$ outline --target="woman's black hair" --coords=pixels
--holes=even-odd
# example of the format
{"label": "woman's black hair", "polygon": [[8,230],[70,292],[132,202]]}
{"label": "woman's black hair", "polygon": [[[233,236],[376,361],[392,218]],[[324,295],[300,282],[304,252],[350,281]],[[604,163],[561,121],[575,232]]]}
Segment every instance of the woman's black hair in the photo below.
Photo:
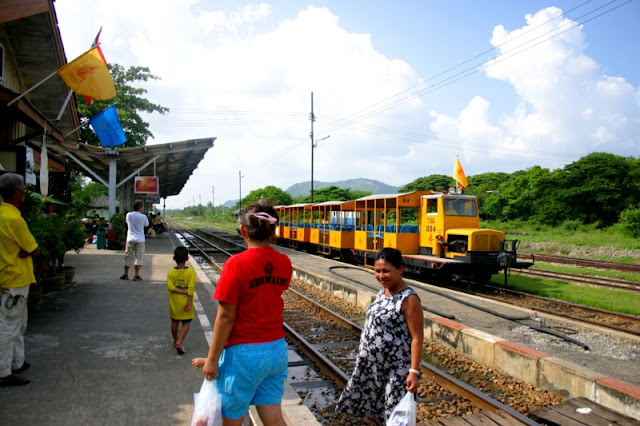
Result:
{"label": "woman's black hair", "polygon": [[399,268],[404,265],[404,261],[401,253],[398,249],[390,248],[386,247],[378,251],[375,258],[375,261],[380,260],[384,260],[388,262],[396,268]]}
{"label": "woman's black hair", "polygon": [[268,201],[262,199],[259,201],[248,205],[243,211],[241,218],[241,224],[248,238],[255,241],[263,241],[268,240],[275,232],[276,223],[270,223],[267,219],[261,218],[255,216],[256,213],[266,213],[277,221],[278,217],[276,211]]}
{"label": "woman's black hair", "polygon": [[188,258],[188,249],[183,246],[179,246],[175,248],[174,253],[173,259],[178,263],[186,262]]}

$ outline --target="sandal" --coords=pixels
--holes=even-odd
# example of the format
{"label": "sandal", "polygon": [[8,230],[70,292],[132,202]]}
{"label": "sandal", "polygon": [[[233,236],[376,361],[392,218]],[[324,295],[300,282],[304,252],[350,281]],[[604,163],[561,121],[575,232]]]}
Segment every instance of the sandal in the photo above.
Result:
{"label": "sandal", "polygon": [[12,372],[13,374],[17,374],[22,372],[30,368],[30,363],[24,361],[22,366],[21,367],[17,369],[13,369]]}
{"label": "sandal", "polygon": [[127,280],[129,279],[127,275],[123,274],[120,278],[122,280]]}
{"label": "sandal", "polygon": [[140,276],[136,275],[133,279],[133,281],[141,281],[142,279]]}
{"label": "sandal", "polygon": [[181,344],[176,343],[175,345],[174,343],[174,348],[176,349],[178,354],[182,355],[185,354],[183,347],[182,348]]}
{"label": "sandal", "polygon": [[26,385],[30,383],[30,379],[27,377],[21,376],[17,374],[12,374],[0,379],[0,387],[11,386],[19,386]]}

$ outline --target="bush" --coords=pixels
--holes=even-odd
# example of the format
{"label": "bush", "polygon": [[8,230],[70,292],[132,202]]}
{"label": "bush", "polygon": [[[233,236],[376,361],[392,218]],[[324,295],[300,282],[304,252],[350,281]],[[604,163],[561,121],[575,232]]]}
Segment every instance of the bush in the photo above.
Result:
{"label": "bush", "polygon": [[84,224],[80,221],[76,219],[77,220],[72,220],[65,225],[65,231],[64,240],[67,251],[73,250],[77,253],[84,248],[86,239],[85,230]]}
{"label": "bush", "polygon": [[562,229],[566,230],[567,231],[573,231],[582,230],[584,227],[582,221],[576,220],[567,220],[562,223]]}
{"label": "bush", "polygon": [[109,222],[111,227],[115,230],[116,236],[116,242],[125,242],[126,238],[127,229],[126,222],[126,216],[122,213],[116,213],[110,218]]}
{"label": "bush", "polygon": [[624,235],[630,236],[637,239],[640,234],[640,204],[634,207],[629,207],[621,212],[620,217],[620,222],[622,226],[622,231]]}

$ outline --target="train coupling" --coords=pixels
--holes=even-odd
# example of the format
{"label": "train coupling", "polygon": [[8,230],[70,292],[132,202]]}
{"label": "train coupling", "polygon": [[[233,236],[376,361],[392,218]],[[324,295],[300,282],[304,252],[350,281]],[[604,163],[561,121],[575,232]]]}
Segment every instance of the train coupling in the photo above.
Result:
{"label": "train coupling", "polygon": [[518,261],[517,251],[520,241],[518,240],[503,240],[501,246],[501,252],[498,258],[501,268],[506,270],[511,269],[527,269],[533,265],[533,261]]}

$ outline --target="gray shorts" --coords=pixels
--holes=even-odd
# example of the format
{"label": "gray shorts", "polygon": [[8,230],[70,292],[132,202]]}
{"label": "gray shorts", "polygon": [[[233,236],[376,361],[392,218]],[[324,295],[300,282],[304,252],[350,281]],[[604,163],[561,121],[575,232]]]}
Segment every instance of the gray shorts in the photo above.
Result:
{"label": "gray shorts", "polygon": [[126,246],[124,266],[130,266],[133,264],[139,266],[143,266],[143,258],[145,250],[145,242],[127,242]]}

